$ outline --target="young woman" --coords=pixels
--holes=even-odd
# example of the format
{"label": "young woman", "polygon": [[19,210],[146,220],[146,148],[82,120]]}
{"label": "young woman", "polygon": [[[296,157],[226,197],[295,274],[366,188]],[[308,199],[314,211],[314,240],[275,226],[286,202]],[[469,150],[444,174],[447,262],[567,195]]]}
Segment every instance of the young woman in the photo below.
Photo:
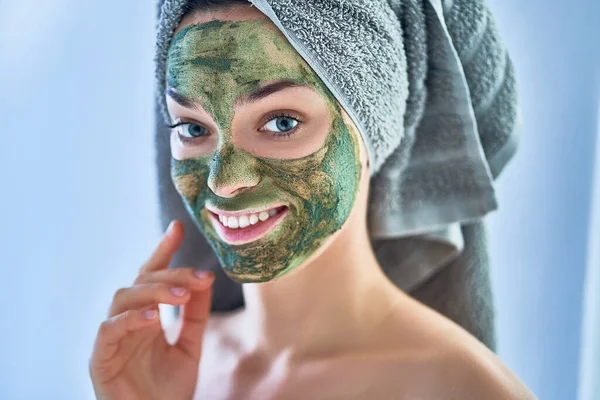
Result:
{"label": "young woman", "polygon": [[[186,268],[166,268],[184,239],[183,224],[174,221],[132,286],[116,292],[107,320],[100,327],[90,363],[90,373],[98,399],[531,399],[533,394],[487,348],[458,325],[399,290],[383,272],[370,245],[367,218],[371,163],[363,135],[326,85],[265,15],[253,7],[242,5],[187,13],[177,28],[168,53],[166,102],[171,120],[172,179],[191,217],[210,243],[229,278],[243,284],[245,307],[237,312],[209,317],[213,274]],[[164,333],[158,318],[158,303],[182,306],[181,319]]]}

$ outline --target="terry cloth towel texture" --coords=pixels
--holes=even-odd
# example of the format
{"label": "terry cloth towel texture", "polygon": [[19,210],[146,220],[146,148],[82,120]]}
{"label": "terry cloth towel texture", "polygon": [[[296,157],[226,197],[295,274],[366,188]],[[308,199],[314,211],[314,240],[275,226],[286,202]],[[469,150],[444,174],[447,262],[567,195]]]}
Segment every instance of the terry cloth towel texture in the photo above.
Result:
{"label": "terry cloth towel texture", "polygon": [[[249,0],[275,24],[333,93],[358,127],[366,143],[372,170],[371,192],[369,206],[369,227],[373,245],[382,267],[398,287],[410,293],[419,291],[436,279],[442,269],[461,259],[461,253],[479,255],[481,273],[468,289],[474,292],[490,286],[485,241],[473,252],[466,252],[465,227],[484,225],[478,220],[497,207],[493,181],[513,155],[517,144],[516,90],[512,63],[503,45],[485,0],[321,0],[305,1],[283,0]],[[225,310],[241,306],[243,301],[240,287],[225,277],[205,240],[194,226],[170,180],[168,131],[163,125],[169,122],[164,99],[166,58],[172,35],[183,13],[186,0],[163,0],[159,5],[156,63],[157,93],[157,124],[156,139],[161,217],[164,228],[175,217],[186,224],[186,240],[172,266],[189,265],[217,272],[213,310]],[[446,315],[464,325],[481,325],[476,321],[488,321],[478,338],[493,348],[491,293],[490,298],[482,309],[460,309],[461,315]],[[447,282],[447,293],[436,291],[436,298],[452,302],[453,282]]]}

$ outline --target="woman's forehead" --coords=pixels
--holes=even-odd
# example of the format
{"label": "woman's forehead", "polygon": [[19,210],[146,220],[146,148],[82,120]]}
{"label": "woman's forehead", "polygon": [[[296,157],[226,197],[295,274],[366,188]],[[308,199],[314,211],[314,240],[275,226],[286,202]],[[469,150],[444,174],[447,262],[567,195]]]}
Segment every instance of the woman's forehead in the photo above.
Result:
{"label": "woman's forehead", "polygon": [[174,34],[176,34],[187,26],[194,24],[204,24],[215,20],[224,21],[236,21],[259,20],[263,20],[268,23],[272,23],[266,16],[255,7],[251,6],[240,5],[232,7],[216,9],[204,11],[197,11],[189,14],[184,17],[175,31]]}
{"label": "woman's forehead", "polygon": [[172,40],[168,56],[170,62],[186,59],[205,58],[211,55],[231,56],[230,62],[241,61],[248,61],[261,62],[268,58],[272,62],[292,66],[303,60],[286,38],[269,20],[261,19],[240,21],[220,20],[213,20],[201,23],[189,24],[175,34]]}
{"label": "woman's forehead", "polygon": [[312,87],[332,101],[323,84],[311,68],[281,33],[266,22],[261,20],[231,21],[212,20],[201,24],[192,24],[179,31],[172,40],[167,62],[167,84],[181,95],[208,104],[232,105],[241,96],[249,93],[267,82],[287,80],[301,85]]}

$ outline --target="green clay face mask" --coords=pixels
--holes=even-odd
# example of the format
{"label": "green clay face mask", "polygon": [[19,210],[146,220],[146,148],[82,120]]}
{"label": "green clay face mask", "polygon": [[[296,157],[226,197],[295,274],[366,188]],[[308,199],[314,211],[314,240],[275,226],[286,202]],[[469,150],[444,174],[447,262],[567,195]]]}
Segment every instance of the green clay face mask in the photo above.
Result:
{"label": "green clay face mask", "polygon": [[[357,134],[344,120],[339,104],[323,83],[278,30],[266,19],[235,22],[217,21],[187,26],[175,35],[171,44],[167,64],[167,85],[184,97],[201,105],[218,126],[218,145],[207,154],[181,159],[172,158],[171,175],[176,188],[182,197],[188,211],[213,248],[228,276],[238,282],[265,282],[290,272],[318,250],[327,238],[340,229],[349,216],[357,196],[361,167]],[[237,100],[265,84],[285,79],[311,88],[323,98],[330,116],[328,132],[321,149],[299,158],[260,157],[234,144],[236,134],[232,128]],[[249,220],[255,224],[238,230],[222,226],[219,215],[246,211],[266,210],[276,214],[263,222],[264,215],[247,213]],[[261,224],[271,224],[268,232],[255,240],[240,244],[232,244],[232,240],[224,240],[223,231],[242,237],[244,230],[261,230]],[[243,189],[226,196],[216,195],[218,187],[233,187],[237,185]]]}

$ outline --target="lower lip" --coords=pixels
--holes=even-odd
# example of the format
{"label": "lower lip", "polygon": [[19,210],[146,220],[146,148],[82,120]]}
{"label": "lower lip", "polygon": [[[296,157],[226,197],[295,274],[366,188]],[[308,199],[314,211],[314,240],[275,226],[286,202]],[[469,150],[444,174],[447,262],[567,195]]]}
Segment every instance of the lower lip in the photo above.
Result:
{"label": "lower lip", "polygon": [[254,225],[251,225],[247,227],[234,229],[226,227],[219,221],[218,215],[212,212],[208,211],[214,227],[222,240],[231,245],[241,245],[255,241],[265,236],[279,225],[282,220],[286,217],[290,209],[286,207],[279,210],[277,214],[271,217],[265,221],[261,221]]}

